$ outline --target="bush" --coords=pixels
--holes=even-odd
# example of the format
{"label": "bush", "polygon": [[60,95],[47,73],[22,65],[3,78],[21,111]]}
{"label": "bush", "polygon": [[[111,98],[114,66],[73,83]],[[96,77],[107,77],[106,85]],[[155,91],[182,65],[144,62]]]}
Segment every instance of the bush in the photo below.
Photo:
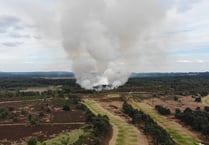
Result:
{"label": "bush", "polygon": [[201,102],[201,100],[202,102],[201,97],[199,97],[195,99],[195,102]]}
{"label": "bush", "polygon": [[174,98],[175,101],[178,101],[178,97],[176,95]]}
{"label": "bush", "polygon": [[209,106],[205,106],[204,109],[206,112],[209,112]]}
{"label": "bush", "polygon": [[160,105],[156,105],[155,108],[160,114],[165,115],[170,115],[171,114],[170,109],[164,107]]}
{"label": "bush", "polygon": [[204,91],[200,92],[200,94],[203,98],[204,97],[208,95],[208,92],[207,91]]}
{"label": "bush", "polygon": [[99,114],[98,116],[94,117],[93,121],[93,125],[96,132],[96,134],[103,135],[109,132],[111,127],[111,125],[110,125],[108,116],[104,115],[103,116]]}
{"label": "bush", "polygon": [[134,110],[134,114],[132,118],[132,123],[135,124],[140,123],[138,122],[142,121],[142,116],[143,118],[142,112],[138,110]]}
{"label": "bush", "polygon": [[64,111],[70,111],[70,107],[68,105],[64,105],[63,108]]}
{"label": "bush", "polygon": [[46,112],[49,113],[51,113],[51,109],[49,108],[47,108]]}
{"label": "bush", "polygon": [[133,107],[125,101],[123,104],[123,109],[125,114],[127,114],[131,117],[133,117],[134,111]]}
{"label": "bush", "polygon": [[35,118],[31,118],[30,122],[32,127],[33,125],[35,127],[40,125],[40,121],[39,120]]}
{"label": "bush", "polygon": [[27,145],[37,145],[37,139],[35,138],[31,138],[27,143]]}
{"label": "bush", "polygon": [[28,116],[28,120],[31,121],[32,117],[32,115],[30,113]]}
{"label": "bush", "polygon": [[14,111],[14,108],[13,107],[9,107],[8,109],[10,112]]}
{"label": "bush", "polygon": [[87,110],[86,113],[86,121],[88,122],[92,122],[95,117],[95,116],[91,111]]}
{"label": "bush", "polygon": [[42,113],[41,111],[39,114],[40,117],[43,117],[44,115],[43,111]]}

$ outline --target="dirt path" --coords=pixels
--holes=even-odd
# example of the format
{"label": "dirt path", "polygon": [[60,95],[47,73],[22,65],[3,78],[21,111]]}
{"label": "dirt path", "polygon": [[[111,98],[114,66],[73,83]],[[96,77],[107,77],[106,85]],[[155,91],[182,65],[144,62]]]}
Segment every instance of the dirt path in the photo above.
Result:
{"label": "dirt path", "polygon": [[159,114],[150,106],[148,104],[136,102],[132,101],[131,103],[135,108],[143,110],[143,112],[144,112],[149,115],[162,127],[167,131],[178,145],[196,145],[200,142],[201,142],[197,135],[188,129],[184,127],[180,124],[171,119],[168,118]]}
{"label": "dirt path", "polygon": [[143,135],[137,128],[132,125],[127,123],[125,120],[120,117],[113,114],[108,111],[100,106],[99,104],[94,101],[90,100],[85,100],[85,103],[88,108],[93,112],[96,114],[99,114],[106,115],[110,118],[110,122],[113,127],[113,136],[109,144],[112,145],[148,145],[148,142],[146,136]]}
{"label": "dirt path", "polygon": [[[55,126],[64,125],[83,125],[87,123],[83,122],[71,122],[69,123],[42,123],[39,125],[54,125],[52,126],[57,125]],[[28,126],[31,124],[29,123],[11,123],[9,124],[0,124],[0,128],[2,126]]]}
{"label": "dirt path", "polygon": [[[5,104],[12,103],[16,103],[29,102],[43,101],[45,100],[43,99],[30,99],[32,100],[27,100],[13,101],[4,101],[0,102],[0,104]],[[47,98],[47,100],[51,100],[53,98]]]}

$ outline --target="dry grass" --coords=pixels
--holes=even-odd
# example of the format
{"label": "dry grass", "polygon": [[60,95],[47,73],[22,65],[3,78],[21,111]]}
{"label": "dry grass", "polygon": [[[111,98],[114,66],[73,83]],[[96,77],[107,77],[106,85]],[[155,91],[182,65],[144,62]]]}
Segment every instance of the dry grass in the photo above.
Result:
{"label": "dry grass", "polygon": [[197,145],[200,141],[201,140],[197,138],[199,137],[194,133],[173,120],[159,114],[154,110],[154,108],[145,103],[132,102],[131,104],[136,108],[139,109],[144,110],[142,111],[149,115],[162,127],[167,131],[178,145]]}

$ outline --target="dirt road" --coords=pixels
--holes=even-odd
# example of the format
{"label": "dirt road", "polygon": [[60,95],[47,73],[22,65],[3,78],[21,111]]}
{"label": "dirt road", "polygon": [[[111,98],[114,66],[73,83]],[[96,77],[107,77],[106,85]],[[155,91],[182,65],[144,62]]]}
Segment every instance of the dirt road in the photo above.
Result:
{"label": "dirt road", "polygon": [[[67,125],[83,125],[87,123],[85,122],[71,122],[69,123],[40,123],[40,125],[48,125],[57,126],[62,125],[60,126]],[[2,123],[4,124],[0,124],[0,128],[2,126],[30,126],[30,123]]]}
{"label": "dirt road", "polygon": [[[12,101],[1,101],[0,104],[4,104],[15,103],[30,102],[43,101],[44,101],[44,99],[32,99],[30,100],[26,100]],[[47,98],[46,100],[52,100],[52,98]]]}
{"label": "dirt road", "polygon": [[130,124],[129,124],[123,119],[122,118],[111,113],[102,107],[96,102],[92,100],[85,100],[85,103],[86,105],[90,110],[96,114],[99,114],[106,115],[110,118],[110,122],[113,127],[113,136],[109,144],[110,145],[148,145],[148,141],[145,135],[140,132],[139,131],[136,127]]}

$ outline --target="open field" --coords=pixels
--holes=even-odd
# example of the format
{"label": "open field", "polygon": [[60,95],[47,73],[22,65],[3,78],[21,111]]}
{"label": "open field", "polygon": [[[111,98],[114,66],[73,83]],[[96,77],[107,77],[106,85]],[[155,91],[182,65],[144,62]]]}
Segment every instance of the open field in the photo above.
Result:
{"label": "open field", "polygon": [[9,145],[15,143],[13,142],[17,142],[19,145],[21,141],[22,142],[23,142],[32,136],[36,137],[37,139],[41,141],[44,140],[49,140],[47,139],[52,138],[57,134],[59,134],[63,132],[69,132],[72,130],[80,128],[80,127],[84,125],[75,124],[71,124],[73,125],[42,125],[35,127],[21,125],[15,126],[14,125],[8,126],[8,125],[0,127],[0,144]]}
{"label": "open field", "polygon": [[100,114],[107,115],[110,119],[110,123],[112,124],[113,128],[113,136],[110,142],[110,145],[144,145],[148,145],[148,141],[147,141],[145,136],[140,133],[137,128],[132,125],[127,123],[126,121],[115,115],[114,115],[103,108],[97,103],[95,101],[89,100],[85,100],[85,103],[88,108],[96,114]]}
{"label": "open field", "polygon": [[39,92],[39,93],[51,90],[52,91],[57,90],[61,90],[59,89],[63,86],[49,86],[47,87],[29,87],[26,89],[20,90],[20,92]]}
{"label": "open field", "polygon": [[78,140],[80,136],[84,134],[84,131],[82,129],[78,129],[76,130],[72,130],[71,132],[59,134],[59,135],[51,139],[45,141],[42,143],[45,143],[45,145],[62,144],[66,144],[65,143],[69,144],[73,144],[74,143]]}
{"label": "open field", "polygon": [[131,103],[135,108],[143,110],[146,114],[150,115],[160,126],[167,130],[170,135],[171,135],[175,142],[179,145],[195,145],[199,143],[200,141],[200,140],[196,134],[185,128],[181,125],[174,121],[169,119],[166,117],[158,114],[153,108],[148,105],[144,103],[133,102],[133,100]]}
{"label": "open field", "polygon": [[[196,122],[192,121],[186,123],[179,118],[175,117],[177,107],[183,113],[185,108],[189,108],[194,112],[201,111],[204,115],[203,119],[198,120],[207,120],[209,112],[205,110],[205,106],[209,106],[209,96],[204,98],[209,92],[209,74],[203,74],[195,76],[161,77],[130,78],[125,85],[113,90],[108,90],[97,92],[90,90],[85,90],[77,84],[75,79],[62,78],[40,77],[33,78],[27,77],[2,77],[0,81],[0,144],[9,145],[15,143],[26,142],[32,137],[36,138],[40,142],[47,141],[50,145],[52,142],[69,141],[76,140],[83,133],[79,131],[86,122],[86,112],[80,103],[81,100],[85,100],[86,96],[90,96],[91,100],[86,100],[86,105],[96,114],[105,114],[109,116],[113,129],[108,134],[103,137],[99,137],[94,134],[94,129],[90,128],[92,132],[91,137],[97,137],[103,143],[108,142],[113,133],[110,145],[155,145],[157,140],[152,134],[156,131],[149,131],[152,133],[144,135],[142,132],[146,129],[143,119],[134,125],[133,118],[124,113],[123,106],[123,100],[133,100],[137,101],[133,105],[137,108],[141,108],[144,112],[152,117],[160,126],[164,127],[167,131],[179,145],[193,145],[201,141],[205,142],[209,142],[209,132],[203,134],[202,131],[204,129],[209,130],[209,124],[204,122],[195,123],[204,128],[201,130],[194,131],[189,129],[194,129],[190,122]],[[171,110],[171,114],[167,116],[160,115],[155,109],[155,105],[160,105]],[[70,111],[63,111],[64,104],[70,107]],[[196,97],[201,97],[203,102],[195,102]],[[199,117],[193,115],[190,119],[197,121]],[[88,122],[88,126],[92,127],[94,122]],[[91,145],[93,144],[85,140],[86,145]],[[69,139],[70,135],[75,139]],[[179,98],[175,99],[176,95]]]}
{"label": "open field", "polygon": [[[38,140],[46,140],[52,138],[58,134],[71,131],[72,130],[77,129],[84,125],[86,119],[85,112],[76,108],[76,106],[69,101],[71,100],[66,100],[61,98],[55,99],[50,98],[50,99],[23,100],[21,101],[12,101],[0,102],[1,105],[0,110],[1,114],[0,125],[0,144],[11,144],[15,142],[21,142],[34,135]],[[64,104],[69,105],[70,107],[70,111],[64,111],[62,108]],[[29,116],[36,121],[33,122],[29,118]],[[35,123],[35,126],[32,124]],[[3,116],[1,115],[6,114]],[[36,124],[37,121],[37,126]]]}
{"label": "open field", "polygon": [[183,111],[187,108],[191,108],[192,110],[196,110],[197,106],[198,107],[203,110],[204,108],[204,104],[200,102],[195,102],[195,98],[192,98],[192,96],[178,96],[178,100],[174,100],[174,97],[164,96],[163,97],[155,98],[154,97],[152,98],[144,99],[140,99],[140,101],[153,107],[153,108],[157,105],[161,105],[165,107],[170,109],[170,111],[174,114],[176,109],[178,108],[179,109],[182,111]]}

